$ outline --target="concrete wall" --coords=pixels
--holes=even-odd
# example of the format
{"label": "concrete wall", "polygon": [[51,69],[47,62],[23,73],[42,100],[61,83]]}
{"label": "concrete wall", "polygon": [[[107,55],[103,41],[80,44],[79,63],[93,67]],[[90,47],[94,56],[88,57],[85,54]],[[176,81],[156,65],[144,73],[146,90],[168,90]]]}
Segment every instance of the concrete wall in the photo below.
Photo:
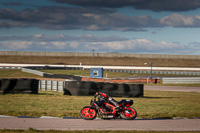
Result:
{"label": "concrete wall", "polygon": [[[157,58],[174,59],[200,59],[200,55],[173,55],[151,54],[131,54],[115,53],[94,53],[94,56],[103,57],[126,57],[143,58]],[[74,52],[33,52],[17,51],[0,51],[0,55],[10,55],[27,56],[93,56],[93,53]]]}

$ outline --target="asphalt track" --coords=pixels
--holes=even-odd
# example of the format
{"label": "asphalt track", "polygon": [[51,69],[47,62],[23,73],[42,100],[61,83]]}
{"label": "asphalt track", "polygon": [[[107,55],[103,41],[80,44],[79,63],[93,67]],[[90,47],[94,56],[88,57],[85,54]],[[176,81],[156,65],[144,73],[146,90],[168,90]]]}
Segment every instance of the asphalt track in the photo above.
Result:
{"label": "asphalt track", "polygon": [[21,129],[25,130],[31,128],[39,130],[91,130],[122,130],[120,131],[124,130],[151,131],[200,131],[200,119],[180,119],[172,120],[174,119],[160,120],[105,120],[97,119],[93,120],[73,119],[66,119],[56,118],[52,119],[44,118],[0,118],[0,128],[3,129]]}

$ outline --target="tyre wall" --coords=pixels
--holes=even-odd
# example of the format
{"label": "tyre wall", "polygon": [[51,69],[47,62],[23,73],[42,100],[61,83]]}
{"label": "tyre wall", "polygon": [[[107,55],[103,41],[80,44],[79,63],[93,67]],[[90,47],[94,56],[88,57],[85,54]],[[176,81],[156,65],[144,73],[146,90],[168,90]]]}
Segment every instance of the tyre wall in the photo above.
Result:
{"label": "tyre wall", "polygon": [[0,92],[1,94],[14,93],[32,94],[37,94],[38,92],[38,90],[39,80],[33,79],[0,79]]}
{"label": "tyre wall", "polygon": [[68,82],[68,80],[65,84],[64,93],[64,95],[84,96],[90,96],[94,95],[97,91],[103,92],[113,97],[143,97],[143,84],[121,84],[113,83],[95,82],[90,82],[76,81],[72,81]]}

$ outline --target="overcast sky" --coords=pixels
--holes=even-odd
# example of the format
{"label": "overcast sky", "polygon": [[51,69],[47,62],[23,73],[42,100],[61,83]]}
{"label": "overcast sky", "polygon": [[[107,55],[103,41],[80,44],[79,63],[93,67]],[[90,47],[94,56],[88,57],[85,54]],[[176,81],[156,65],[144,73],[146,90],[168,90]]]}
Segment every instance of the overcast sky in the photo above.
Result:
{"label": "overcast sky", "polygon": [[96,52],[109,52],[124,53],[147,54],[163,54],[200,55],[200,0],[0,0],[0,51],[36,51],[59,52],[91,52],[94,48]]}

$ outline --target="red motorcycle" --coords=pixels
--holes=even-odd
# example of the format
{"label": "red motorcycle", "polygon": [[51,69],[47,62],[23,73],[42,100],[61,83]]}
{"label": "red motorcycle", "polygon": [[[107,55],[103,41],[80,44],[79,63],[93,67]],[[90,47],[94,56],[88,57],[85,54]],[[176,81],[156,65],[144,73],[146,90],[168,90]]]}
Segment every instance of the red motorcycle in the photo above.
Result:
{"label": "red motorcycle", "polygon": [[131,107],[129,107],[133,104],[133,100],[128,100],[122,99],[121,101],[117,102],[119,104],[119,108],[117,110],[116,107],[111,103],[110,103],[106,100],[99,96],[97,99],[95,95],[94,98],[91,99],[90,106],[86,106],[81,109],[80,114],[81,117],[86,120],[92,120],[96,118],[98,114],[101,119],[117,119],[119,117],[126,120],[132,120],[136,118],[137,117],[137,113],[135,109]]}

